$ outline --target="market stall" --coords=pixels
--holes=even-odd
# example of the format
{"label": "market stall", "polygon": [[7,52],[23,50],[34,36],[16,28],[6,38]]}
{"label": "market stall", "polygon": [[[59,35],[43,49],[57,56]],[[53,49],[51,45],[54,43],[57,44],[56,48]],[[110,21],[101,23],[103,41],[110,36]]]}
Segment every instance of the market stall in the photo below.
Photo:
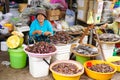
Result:
{"label": "market stall", "polygon": [[[120,42],[120,36],[106,32],[105,28],[104,30],[103,28],[104,32],[98,30],[103,30],[100,28],[104,23],[109,22],[108,20],[112,14],[111,15],[111,11],[109,7],[111,7],[112,1],[96,0],[76,0],[77,4],[78,4],[76,12],[74,9],[72,11],[73,4],[73,0],[70,0],[70,4],[67,4],[68,3],[64,0],[49,0],[45,1],[41,0],[29,0],[28,5],[26,4],[19,9],[19,16],[13,15],[15,14],[8,13],[3,16],[3,14],[0,14],[5,18],[2,20],[0,20],[0,32],[2,35],[6,35],[4,40],[1,41],[1,52],[3,53],[7,53],[9,61],[8,62],[7,68],[1,64],[7,64],[7,62],[5,62],[1,63],[0,67],[3,67],[1,68],[0,78],[4,80],[8,78],[13,80],[18,78],[23,79],[34,80],[38,79],[49,80],[78,80],[82,79],[85,80],[89,79],[106,80],[113,79],[118,80],[120,79],[116,79],[116,74],[120,75],[119,74],[120,68],[120,59],[119,54],[115,55],[113,50],[118,50],[117,54],[118,53],[120,53],[119,48],[117,49],[115,45],[115,44]],[[39,26],[36,27],[44,28],[43,27],[44,22],[42,23],[42,27],[40,21],[45,21],[45,20],[49,22],[50,26],[52,26],[51,32],[47,31],[48,27],[44,32],[44,30],[38,28],[37,30],[38,32],[32,32],[32,37],[29,33],[31,28],[30,24],[31,25],[34,20],[39,21]],[[77,22],[76,24],[77,20],[81,20],[87,24],[87,26],[83,26],[82,23]],[[38,10],[42,10],[46,11],[46,15],[45,13],[38,13]],[[2,62],[4,58],[0,58],[0,62]],[[14,72],[14,78],[10,77]],[[47,34],[49,35],[45,35],[45,31],[49,33]],[[38,15],[41,20],[37,19]],[[119,1],[115,4],[119,4],[120,1]],[[0,39],[4,38],[3,37],[2,38],[0,34]],[[38,42],[36,38],[40,39]],[[96,44],[92,45],[94,41]],[[68,5],[70,5],[70,10],[68,6]],[[37,23],[36,24],[32,27],[35,27]],[[41,31],[40,34],[37,33]],[[52,32],[52,28],[53,30],[53,35]],[[8,72],[12,71],[11,73]],[[41,19],[42,16],[43,19]],[[29,42],[32,41],[32,43]]]}

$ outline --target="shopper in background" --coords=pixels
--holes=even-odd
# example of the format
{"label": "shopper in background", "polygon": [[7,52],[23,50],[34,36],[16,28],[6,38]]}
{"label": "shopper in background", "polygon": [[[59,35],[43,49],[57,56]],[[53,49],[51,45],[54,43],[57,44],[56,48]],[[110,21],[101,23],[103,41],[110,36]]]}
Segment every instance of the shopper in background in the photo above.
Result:
{"label": "shopper in background", "polygon": [[109,24],[107,23],[101,26],[101,29],[111,29],[112,30],[114,34],[116,34],[120,35],[120,14],[119,17],[115,19],[115,21],[111,24]]}
{"label": "shopper in background", "polygon": [[[111,24],[109,24],[107,23],[100,27],[103,29],[109,29],[113,30],[114,34],[120,35],[120,6],[119,8],[115,8],[113,11],[113,14],[115,18],[114,22]],[[116,43],[115,46],[114,52],[117,48],[120,48],[120,43]],[[117,54],[112,54],[114,55],[118,54],[116,53]]]}
{"label": "shopper in background", "polygon": [[111,24],[109,24],[107,23],[101,26],[102,29],[109,29],[113,30],[114,34],[116,34],[120,35],[120,6],[119,8],[115,8],[113,11],[113,15],[115,18],[114,22]]}
{"label": "shopper in background", "polygon": [[31,23],[30,28],[29,35],[31,40],[31,36],[32,37],[37,41],[43,41],[48,37],[46,36],[53,35],[53,29],[51,23],[47,20],[45,19],[47,18],[46,11],[42,9],[38,10],[36,17],[36,19]]}

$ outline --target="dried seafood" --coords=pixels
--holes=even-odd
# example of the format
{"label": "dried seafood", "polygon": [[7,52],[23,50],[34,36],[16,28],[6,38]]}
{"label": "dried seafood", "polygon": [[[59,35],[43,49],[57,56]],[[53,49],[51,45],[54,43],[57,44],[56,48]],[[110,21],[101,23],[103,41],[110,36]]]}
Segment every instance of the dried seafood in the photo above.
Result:
{"label": "dried seafood", "polygon": [[79,68],[75,65],[71,63],[60,63],[55,65],[51,68],[54,70],[54,71],[65,74],[72,74],[70,75],[75,74],[81,71],[82,70],[78,69]]}
{"label": "dried seafood", "polygon": [[98,49],[94,47],[93,48],[89,46],[81,44],[78,45],[78,46],[73,49],[78,53],[86,55],[91,55],[98,54]]}
{"label": "dried seafood", "polygon": [[54,36],[50,36],[50,42],[54,44],[67,44],[72,42],[74,38],[67,33],[68,32],[63,31],[59,31],[55,33]]}
{"label": "dried seafood", "polygon": [[93,65],[90,67],[88,67],[90,70],[103,73],[113,72],[114,70],[112,67],[107,64],[104,63],[100,64]]}
{"label": "dried seafood", "polygon": [[119,41],[120,40],[120,36],[115,34],[106,33],[99,35],[99,37],[100,41],[111,42]]}
{"label": "dried seafood", "polygon": [[77,25],[73,26],[72,26],[67,29],[68,34],[73,35],[82,34],[84,30],[83,26]]}
{"label": "dried seafood", "polygon": [[48,53],[55,52],[56,50],[55,46],[46,42],[42,41],[40,42],[38,42],[31,46],[28,46],[25,50],[32,53],[37,53],[41,54]]}

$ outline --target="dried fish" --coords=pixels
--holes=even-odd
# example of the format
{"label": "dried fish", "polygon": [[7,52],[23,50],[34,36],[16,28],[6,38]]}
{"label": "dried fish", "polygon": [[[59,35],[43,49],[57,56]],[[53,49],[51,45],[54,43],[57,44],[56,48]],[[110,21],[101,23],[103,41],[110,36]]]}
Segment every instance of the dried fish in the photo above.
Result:
{"label": "dried fish", "polygon": [[100,64],[93,65],[90,67],[88,67],[90,70],[103,73],[113,72],[114,70],[112,67],[107,64],[104,63]]}
{"label": "dried fish", "polygon": [[54,36],[50,36],[50,42],[56,44],[67,44],[75,41],[73,41],[74,39],[74,37],[70,36],[67,32],[63,31],[59,31],[55,33]]}
{"label": "dried fish", "polygon": [[74,48],[75,51],[81,54],[90,55],[98,54],[98,49],[97,48],[93,48],[89,46],[81,44],[78,45],[78,46]]}
{"label": "dried fish", "polygon": [[120,65],[120,60],[112,62],[113,64]]}
{"label": "dried fish", "polygon": [[111,42],[119,41],[120,40],[120,36],[115,34],[108,33],[104,33],[104,34],[99,35],[100,40],[105,41],[110,41],[108,42],[112,41]]}
{"label": "dried fish", "polygon": [[76,74],[81,71],[81,69],[77,69],[79,68],[75,65],[71,63],[61,63],[54,65],[52,68],[53,70],[59,73],[72,75],[75,74]]}

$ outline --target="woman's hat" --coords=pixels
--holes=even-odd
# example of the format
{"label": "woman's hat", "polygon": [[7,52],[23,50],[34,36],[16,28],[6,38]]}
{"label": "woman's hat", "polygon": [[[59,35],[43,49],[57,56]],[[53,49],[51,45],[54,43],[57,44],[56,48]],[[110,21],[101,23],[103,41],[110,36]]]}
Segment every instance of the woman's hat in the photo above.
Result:
{"label": "woman's hat", "polygon": [[36,18],[39,14],[42,14],[46,19],[47,17],[46,12],[47,11],[43,9],[39,9],[37,12]]}

